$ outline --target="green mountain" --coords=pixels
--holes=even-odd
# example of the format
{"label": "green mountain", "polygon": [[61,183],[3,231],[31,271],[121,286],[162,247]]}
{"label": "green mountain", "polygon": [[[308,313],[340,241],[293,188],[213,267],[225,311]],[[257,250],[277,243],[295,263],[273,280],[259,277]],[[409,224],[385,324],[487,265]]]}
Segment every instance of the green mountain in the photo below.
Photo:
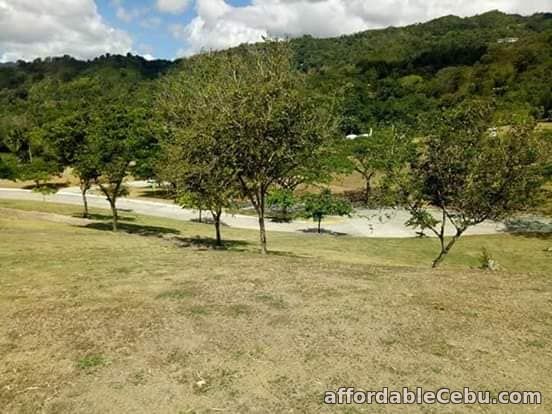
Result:
{"label": "green mountain", "polygon": [[[356,133],[381,124],[405,123],[411,125],[419,124],[421,115],[474,98],[494,99],[497,106],[497,121],[506,120],[513,116],[523,117],[530,116],[540,119],[552,117],[552,13],[537,14],[527,17],[495,11],[468,18],[447,16],[425,23],[399,28],[372,30],[352,35],[319,40],[309,36],[291,40],[296,52],[297,67],[311,74],[312,88],[321,93],[345,95],[343,131],[347,133]],[[89,79],[113,85],[147,85],[144,90],[151,90],[150,85],[170,70],[177,70],[183,59],[172,62],[161,60],[149,61],[137,56],[114,56],[106,55],[90,61],[79,61],[68,56],[0,65],[0,142],[2,138],[2,122],[5,117],[25,113],[26,104],[35,90],[44,90],[44,84],[53,91],[75,90],[67,86]],[[107,87],[106,94],[119,90]]]}
{"label": "green mountain", "polygon": [[420,114],[444,106],[453,106],[466,99],[483,97],[495,100],[498,107],[497,118],[532,115],[537,118],[552,118],[552,14],[537,14],[525,17],[493,11],[482,15],[466,18],[447,16],[422,24],[371,31],[330,39],[315,39],[308,36],[295,40],[298,64],[304,70],[313,72],[315,88],[324,91],[346,88],[347,132],[359,132],[363,128],[383,123],[415,123]]}

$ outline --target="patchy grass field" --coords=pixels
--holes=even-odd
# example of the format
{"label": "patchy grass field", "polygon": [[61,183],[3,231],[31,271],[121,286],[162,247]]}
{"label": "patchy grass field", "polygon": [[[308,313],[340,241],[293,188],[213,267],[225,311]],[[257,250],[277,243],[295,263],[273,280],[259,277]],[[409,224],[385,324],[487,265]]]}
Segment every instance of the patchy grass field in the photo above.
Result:
{"label": "patchy grass field", "polygon": [[[209,226],[123,214],[127,232],[113,234],[104,230],[108,225],[55,217],[56,223],[41,215],[0,211],[0,406],[2,412],[33,413],[218,413],[540,413],[551,412],[552,380],[552,254],[543,251],[551,245],[550,239],[515,236],[465,238],[447,265],[437,272],[427,269],[435,248],[434,240],[379,240],[271,233],[269,241],[274,253],[265,258],[256,253],[256,232],[225,228],[225,236],[232,241],[225,252],[206,249],[212,230]],[[542,390],[544,407],[496,406],[326,407],[321,404],[323,392],[341,386],[369,389],[423,386],[428,389],[469,387],[479,390]],[[79,207],[2,201],[0,206],[75,215]],[[487,246],[507,271],[488,273],[474,269],[481,246]],[[106,212],[94,211],[101,220]]]}
{"label": "patchy grass field", "polygon": [[[271,232],[269,236],[269,248],[274,254],[307,258],[317,258],[328,261],[361,264],[417,267],[427,269],[439,250],[437,239],[432,238],[420,239],[392,239],[358,238],[353,237]],[[504,269],[510,271],[552,273],[552,254],[545,251],[552,246],[552,234],[526,235],[505,234],[494,236],[473,236],[461,238],[442,267],[454,269],[476,268],[480,266],[480,257],[485,247]],[[172,235],[195,245],[210,244],[215,231],[212,226],[153,217],[144,216],[122,211],[121,216],[123,230],[136,233],[145,233],[151,236]],[[0,200],[0,207],[58,214],[75,217],[81,217],[82,208],[78,206],[50,203],[8,200]],[[223,236],[226,240],[228,249],[234,251],[257,252],[258,231],[222,227]],[[94,218],[104,220],[103,224],[92,224],[91,227],[110,231],[110,211],[93,208]]]}

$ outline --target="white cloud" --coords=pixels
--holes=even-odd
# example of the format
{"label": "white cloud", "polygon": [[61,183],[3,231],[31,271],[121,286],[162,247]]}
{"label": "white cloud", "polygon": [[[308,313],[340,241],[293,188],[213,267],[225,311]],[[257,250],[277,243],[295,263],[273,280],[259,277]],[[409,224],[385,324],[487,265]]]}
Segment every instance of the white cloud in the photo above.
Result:
{"label": "white cloud", "polygon": [[85,59],[94,57],[106,53],[119,53],[124,54],[132,50],[132,40],[128,34],[107,25],[102,19],[93,0],[0,0],[0,61],[11,61],[19,59],[31,60],[37,57],[57,56],[66,54]]}
{"label": "white cloud", "polygon": [[177,14],[182,13],[187,10],[190,5],[191,0],[157,0],[157,7],[160,11],[170,13]]}
{"label": "white cloud", "polygon": [[291,37],[309,34],[319,37],[327,37],[353,33],[362,30],[415,23],[450,14],[468,16],[495,9],[503,11],[527,14],[551,9],[550,0],[487,0],[483,1],[463,0],[382,0],[378,1],[358,0],[253,0],[249,6],[236,7],[223,0],[196,0],[197,16],[187,25],[172,26],[171,30],[174,36],[182,41],[185,47],[180,53],[190,54],[206,49],[222,49],[243,43],[260,41],[263,37]]}
{"label": "white cloud", "polygon": [[162,23],[162,19],[156,16],[149,16],[151,17],[146,17],[140,20],[139,25],[143,28],[147,29],[151,29],[158,28]]}

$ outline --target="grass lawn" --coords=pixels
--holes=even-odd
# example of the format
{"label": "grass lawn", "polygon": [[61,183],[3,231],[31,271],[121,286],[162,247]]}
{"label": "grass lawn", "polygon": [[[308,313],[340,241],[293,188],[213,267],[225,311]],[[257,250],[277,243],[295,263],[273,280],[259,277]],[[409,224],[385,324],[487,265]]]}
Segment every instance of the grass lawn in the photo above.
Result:
{"label": "grass lawn", "polygon": [[[276,232],[269,232],[269,248],[273,254],[309,258],[358,264],[417,267],[427,269],[439,251],[438,242],[435,238],[417,239],[384,239],[329,236],[325,235]],[[552,255],[544,251],[552,246],[552,235],[531,236],[503,234],[494,236],[472,236],[462,238],[445,262],[443,267],[454,269],[476,268],[480,266],[480,258],[483,248],[487,248],[504,270],[515,271],[552,273]],[[122,227],[128,231],[137,232],[141,229],[149,229],[151,235],[172,233],[186,239],[210,241],[214,234],[214,228],[209,225],[138,215],[131,212],[121,212]],[[83,208],[75,205],[9,200],[0,200],[0,207],[60,214],[69,216],[80,217]],[[257,252],[258,231],[225,227],[222,231],[229,250]],[[100,209],[90,209],[96,218],[103,219],[105,224],[100,228],[109,229],[110,211]]]}
{"label": "grass lawn", "polygon": [[[435,240],[393,240],[269,233],[269,245],[274,254],[262,258],[257,252],[257,232],[224,228],[230,248],[218,252],[205,247],[212,235],[211,226],[123,214],[125,231],[113,235],[102,222],[82,226],[68,219],[62,223],[43,220],[42,216],[1,210],[0,219],[0,412],[35,413],[219,413],[551,413],[552,379],[552,254],[544,251],[552,245],[551,239],[508,235],[464,238],[441,270],[428,269],[436,249]],[[323,392],[342,386],[370,389],[411,387],[489,390],[541,390],[544,394],[544,406],[536,406],[360,406],[328,407],[321,404]],[[0,207],[74,215],[81,211],[78,206],[2,201]],[[490,273],[475,269],[483,245],[492,252],[505,271]],[[105,219],[106,212],[96,209],[97,219]]]}

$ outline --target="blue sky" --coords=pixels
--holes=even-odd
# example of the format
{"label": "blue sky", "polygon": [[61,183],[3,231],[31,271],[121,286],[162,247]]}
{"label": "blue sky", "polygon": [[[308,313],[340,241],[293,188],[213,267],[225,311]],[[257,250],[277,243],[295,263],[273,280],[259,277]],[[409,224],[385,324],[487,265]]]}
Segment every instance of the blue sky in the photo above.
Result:
{"label": "blue sky", "polygon": [[[186,41],[175,37],[171,32],[171,28],[178,26],[186,27],[197,15],[192,0],[185,11],[176,13],[160,12],[156,0],[95,0],[100,14],[110,26],[123,30],[131,35],[134,43],[134,51],[142,55],[151,55],[156,58],[173,59],[179,55],[181,50],[186,50],[189,46]],[[250,0],[226,0],[227,4],[236,7],[250,6]],[[124,20],[117,16],[118,7],[122,7],[129,15],[130,19]],[[136,13],[135,18],[132,13]]]}
{"label": "blue sky", "polygon": [[330,37],[353,33],[369,29],[412,24],[447,15],[470,16],[492,10],[523,14],[552,11],[551,0],[385,0],[372,1],[366,0],[0,0],[0,62],[4,62],[67,55],[82,59],[90,59],[106,53],[117,54],[135,53],[148,57],[172,59],[193,54],[203,50],[218,50],[245,43],[258,42],[267,37],[277,38],[298,36],[309,34],[318,37]]}
{"label": "blue sky", "polygon": [[[136,51],[142,55],[146,54],[150,54],[157,58],[171,59],[175,57],[178,51],[183,48],[182,42],[174,37],[170,31],[170,27],[179,24],[184,25],[190,22],[195,15],[194,9],[190,6],[186,12],[176,14],[159,12],[157,8],[154,0],[130,0],[122,1],[122,6],[129,10],[147,10],[147,14],[134,18],[129,21],[125,21],[117,16],[117,8],[115,4],[112,0],[95,0],[101,15],[109,25],[123,30],[130,34],[133,40]],[[159,25],[156,24],[155,19],[159,19]]]}

